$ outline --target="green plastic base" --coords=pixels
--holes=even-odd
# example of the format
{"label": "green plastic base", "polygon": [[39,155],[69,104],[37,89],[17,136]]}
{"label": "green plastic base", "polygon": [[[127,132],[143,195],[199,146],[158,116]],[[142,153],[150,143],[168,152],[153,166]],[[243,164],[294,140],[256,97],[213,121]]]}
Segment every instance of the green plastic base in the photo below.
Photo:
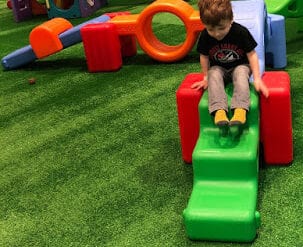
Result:
{"label": "green plastic base", "polygon": [[[186,230],[188,238],[202,240],[229,241],[249,242],[253,241],[256,235],[256,231],[260,224],[260,216],[256,209],[257,201],[258,179],[258,156],[259,134],[259,121],[258,96],[251,87],[251,108],[247,115],[247,123],[242,127],[228,127],[223,130],[214,125],[213,119],[208,112],[208,95],[206,90],[199,105],[200,121],[200,135],[193,153],[194,184],[192,193],[187,207],[183,213]],[[228,86],[226,91],[230,99],[232,92],[232,87]]]}

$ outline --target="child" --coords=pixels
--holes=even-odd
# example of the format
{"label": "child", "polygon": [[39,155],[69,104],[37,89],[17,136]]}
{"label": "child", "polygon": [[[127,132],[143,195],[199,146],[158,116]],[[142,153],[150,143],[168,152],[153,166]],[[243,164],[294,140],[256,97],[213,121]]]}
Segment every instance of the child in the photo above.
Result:
{"label": "child", "polygon": [[[249,78],[252,72],[254,79],[254,86],[257,92],[261,92],[266,98],[269,95],[268,90],[261,78],[259,67],[258,57],[255,48],[257,44],[248,29],[233,21],[233,14],[230,0],[199,0],[198,5],[200,13],[200,18],[206,28],[201,32],[197,47],[197,50],[200,54],[200,62],[202,70],[204,74],[204,80],[193,84],[192,88],[197,90],[208,88],[209,98],[209,110],[210,114],[214,114],[214,121],[217,126],[232,125],[240,125],[246,123],[246,113],[249,109],[250,103]],[[228,106],[224,83],[228,80],[232,81],[234,86],[231,102],[231,108],[234,112],[233,116],[230,121],[227,117]]]}

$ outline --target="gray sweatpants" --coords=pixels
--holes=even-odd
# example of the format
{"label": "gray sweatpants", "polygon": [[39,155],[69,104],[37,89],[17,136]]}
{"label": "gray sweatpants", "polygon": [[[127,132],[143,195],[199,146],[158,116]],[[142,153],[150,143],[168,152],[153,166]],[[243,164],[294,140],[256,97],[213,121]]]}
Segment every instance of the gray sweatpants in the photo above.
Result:
{"label": "gray sweatpants", "polygon": [[231,82],[233,83],[233,92],[230,109],[241,108],[249,110],[250,102],[249,79],[251,72],[249,65],[240,65],[232,69],[227,70],[219,66],[213,66],[209,68],[208,75],[208,79],[209,111],[211,114],[217,110],[222,109],[228,112],[228,101],[227,96],[225,92],[225,84]]}

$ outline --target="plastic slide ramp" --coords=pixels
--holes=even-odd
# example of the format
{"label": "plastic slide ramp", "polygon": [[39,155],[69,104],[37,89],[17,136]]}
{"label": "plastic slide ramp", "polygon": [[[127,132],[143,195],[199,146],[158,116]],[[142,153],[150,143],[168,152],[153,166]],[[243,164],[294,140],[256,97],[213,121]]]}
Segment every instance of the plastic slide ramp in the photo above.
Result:
{"label": "plastic slide ramp", "polygon": [[266,16],[266,11],[265,7],[264,0],[251,0],[247,1],[231,1],[232,5],[234,17],[234,20],[247,28],[250,32],[256,41],[258,45],[255,49],[258,55],[259,59],[260,72],[263,73],[265,70],[265,56],[264,49],[265,51],[264,42],[264,28]]}
{"label": "plastic slide ramp", "polygon": [[267,8],[268,13],[277,14],[283,15],[285,17],[302,17],[303,15],[303,1],[301,0],[265,0]]}
{"label": "plastic slide ramp", "polygon": [[[183,213],[184,220],[187,234],[190,239],[201,240],[248,242],[253,241],[260,223],[260,216],[257,210],[258,178],[258,165],[259,157],[258,153],[259,145],[259,109],[258,96],[252,87],[251,90],[251,105],[250,110],[247,115],[247,122],[243,128],[235,127],[226,128],[226,130],[219,129],[213,122],[213,118],[209,116],[208,107],[208,92],[205,91],[199,104],[200,134],[193,152],[192,159],[194,174],[193,190],[187,206]],[[247,27],[254,37],[258,44],[256,50],[259,57],[260,69],[263,74],[265,68],[264,47],[264,27],[266,16],[266,10],[263,0],[253,0],[249,1],[232,1],[234,20]],[[232,95],[232,83],[226,89],[229,101]]]}
{"label": "plastic slide ramp", "polygon": [[[260,224],[260,216],[256,208],[257,203],[258,177],[258,156],[259,134],[259,109],[258,96],[251,87],[251,108],[247,115],[247,123],[242,127],[227,127],[223,130],[214,125],[213,120],[209,115],[208,108],[208,91],[204,92],[203,96],[199,104],[200,132],[198,140],[193,153],[193,160],[194,180],[192,193],[187,207],[183,213],[184,220],[187,234],[190,239],[201,240],[250,242],[255,238],[257,229]],[[226,90],[229,100],[232,94],[232,84]]]}

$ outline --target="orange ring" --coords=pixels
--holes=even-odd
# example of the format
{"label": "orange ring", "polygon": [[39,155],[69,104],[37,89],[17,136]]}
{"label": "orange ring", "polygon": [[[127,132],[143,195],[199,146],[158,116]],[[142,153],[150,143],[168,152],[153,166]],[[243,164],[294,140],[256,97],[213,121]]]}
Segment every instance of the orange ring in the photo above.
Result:
{"label": "orange ring", "polygon": [[[180,60],[190,52],[195,43],[197,39],[198,31],[202,30],[203,26],[196,11],[187,3],[181,0],[157,0],[152,4],[145,8],[139,16],[137,21],[136,34],[138,42],[141,47],[143,51],[156,60],[164,62],[172,62]],[[185,26],[186,32],[186,38],[184,42],[178,45],[173,46],[163,43],[157,38],[153,32],[152,27],[152,20],[154,15],[161,12],[168,12],[175,15],[181,19]]]}

